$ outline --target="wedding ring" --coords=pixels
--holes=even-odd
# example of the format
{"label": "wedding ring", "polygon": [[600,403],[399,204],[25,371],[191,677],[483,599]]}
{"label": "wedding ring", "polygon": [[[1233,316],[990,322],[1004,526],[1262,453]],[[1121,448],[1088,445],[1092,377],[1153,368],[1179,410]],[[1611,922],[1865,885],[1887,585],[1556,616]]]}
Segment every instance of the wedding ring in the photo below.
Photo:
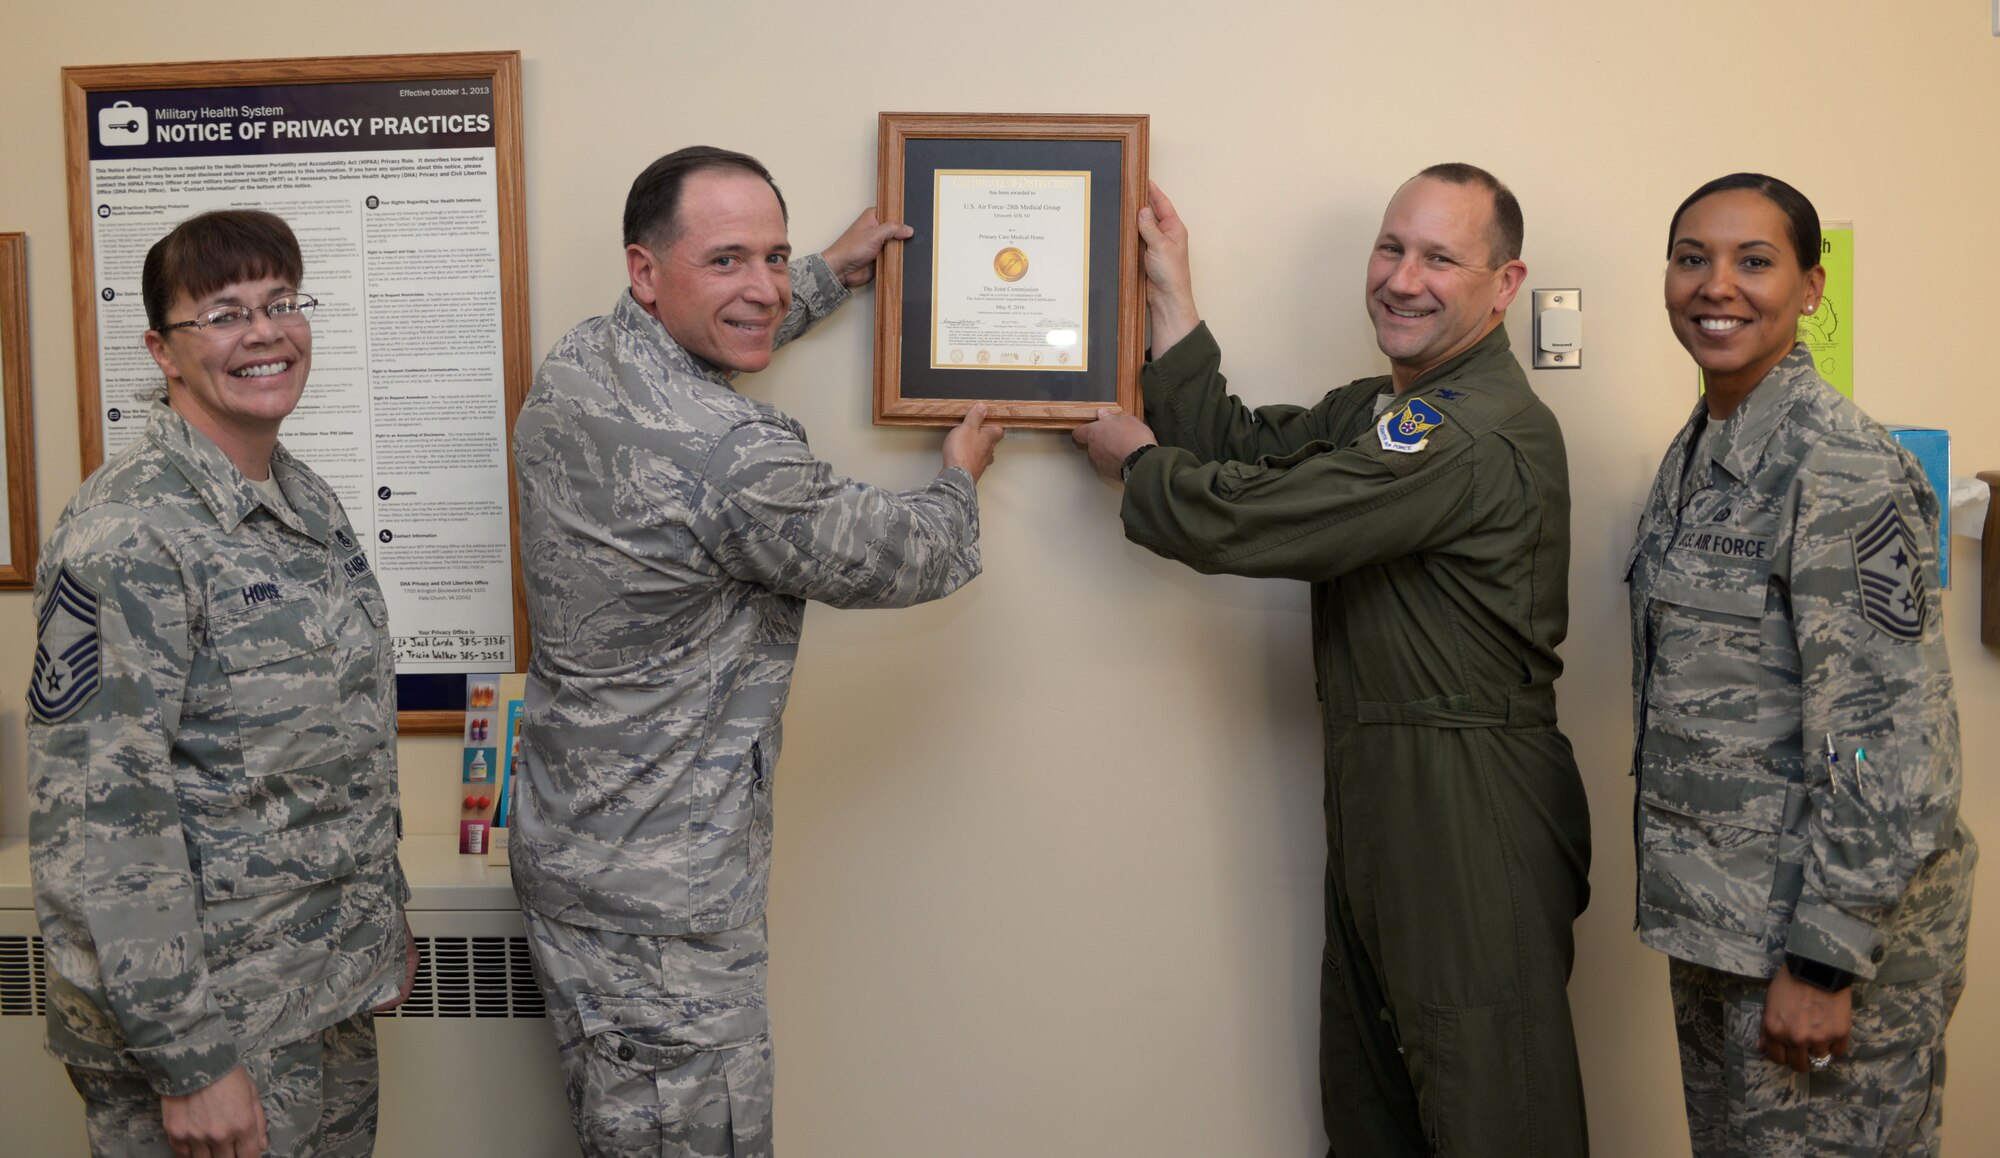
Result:
{"label": "wedding ring", "polygon": [[1821,1071],[1827,1069],[1832,1063],[1833,1055],[1829,1053],[1824,1055],[1808,1058],[1812,1071]]}

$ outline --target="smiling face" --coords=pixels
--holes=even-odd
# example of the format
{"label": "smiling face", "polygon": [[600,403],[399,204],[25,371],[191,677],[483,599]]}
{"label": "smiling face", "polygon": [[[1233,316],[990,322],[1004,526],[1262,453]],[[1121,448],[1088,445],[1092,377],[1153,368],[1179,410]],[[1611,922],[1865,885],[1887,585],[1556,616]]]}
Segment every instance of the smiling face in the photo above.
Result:
{"label": "smiling face", "polygon": [[790,309],[789,245],[783,211],[773,190],[760,176],[740,169],[718,167],[689,174],[682,189],[671,242],[658,251],[642,243],[626,247],[633,296],[660,320],[676,343],[725,372],[754,372],[769,364],[778,328]]}
{"label": "smiling face", "polygon": [[1366,300],[1380,350],[1390,358],[1395,388],[1400,392],[1424,372],[1466,351],[1498,325],[1526,275],[1526,266],[1516,259],[1493,266],[1491,248],[1492,194],[1483,187],[1420,177],[1405,183],[1389,204],[1367,269]]}
{"label": "smiling face", "polygon": [[1801,269],[1786,216],[1774,201],[1751,189],[1732,189],[1711,194],[1685,209],[1673,234],[1665,280],[1665,304],[1675,336],[1703,370],[1709,390],[1725,397],[1746,395],[1794,346],[1799,318],[1817,308],[1824,285],[1824,268]]}
{"label": "smiling face", "polygon": [[[302,395],[310,366],[311,329],[302,316],[295,316],[295,324],[276,322],[259,308],[241,332],[220,335],[214,328],[182,328],[163,335],[150,329],[145,336],[147,348],[166,377],[169,404],[215,443],[252,478],[265,478],[258,464],[266,463],[283,419],[293,411]],[[168,324],[197,318],[220,307],[237,305],[261,307],[298,289],[285,278],[268,277],[236,282],[197,299],[180,291],[166,311]]]}

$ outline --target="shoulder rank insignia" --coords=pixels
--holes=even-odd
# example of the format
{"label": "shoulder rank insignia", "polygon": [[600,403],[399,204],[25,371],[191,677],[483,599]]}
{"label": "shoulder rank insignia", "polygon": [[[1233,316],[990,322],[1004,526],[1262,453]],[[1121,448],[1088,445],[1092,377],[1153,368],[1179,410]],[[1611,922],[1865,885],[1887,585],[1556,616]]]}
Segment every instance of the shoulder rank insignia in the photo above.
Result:
{"label": "shoulder rank insignia", "polygon": [[1450,388],[1439,387],[1436,392],[1439,397],[1449,401],[1455,401],[1461,399],[1465,396],[1464,392]]}
{"label": "shoulder rank insignia", "polygon": [[1424,401],[1412,399],[1401,407],[1386,413],[1378,423],[1377,430],[1381,446],[1384,450],[1401,453],[1415,453],[1425,449],[1430,431],[1444,423],[1444,416]]}
{"label": "shoulder rank insignia", "polygon": [[1896,639],[1917,640],[1922,636],[1926,612],[1926,585],[1916,541],[1893,499],[1886,500],[1866,528],[1852,538],[1857,562],[1862,614],[1867,621]]}
{"label": "shoulder rank insignia", "polygon": [[79,583],[65,567],[59,569],[56,580],[38,617],[38,642],[28,700],[33,717],[44,724],[54,724],[68,717],[90,699],[100,687],[99,595]]}

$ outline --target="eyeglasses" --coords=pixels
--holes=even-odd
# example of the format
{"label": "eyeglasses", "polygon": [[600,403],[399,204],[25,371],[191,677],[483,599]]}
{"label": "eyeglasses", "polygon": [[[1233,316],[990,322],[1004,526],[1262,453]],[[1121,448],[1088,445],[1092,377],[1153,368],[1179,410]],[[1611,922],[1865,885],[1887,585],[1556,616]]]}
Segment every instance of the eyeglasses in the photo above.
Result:
{"label": "eyeglasses", "polygon": [[306,325],[317,302],[316,297],[300,294],[287,294],[259,307],[237,305],[218,307],[192,320],[167,324],[157,328],[160,333],[186,328],[209,330],[222,336],[240,333],[249,327],[256,313],[262,312],[281,327],[294,328]]}

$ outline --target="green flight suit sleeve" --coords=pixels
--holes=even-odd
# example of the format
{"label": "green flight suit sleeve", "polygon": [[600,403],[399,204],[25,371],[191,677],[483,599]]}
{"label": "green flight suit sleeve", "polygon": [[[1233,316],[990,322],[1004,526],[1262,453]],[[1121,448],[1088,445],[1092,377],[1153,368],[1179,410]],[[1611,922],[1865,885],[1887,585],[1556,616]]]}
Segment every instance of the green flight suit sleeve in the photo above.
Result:
{"label": "green flight suit sleeve", "polygon": [[197,899],[201,893],[190,863],[170,753],[193,656],[193,619],[182,569],[171,544],[130,507],[102,506],[74,520],[51,548],[58,566],[46,569],[41,608],[60,593],[68,607],[41,616],[44,645],[67,615],[71,629],[95,616],[98,686],[53,722],[31,716],[30,753],[36,801],[36,887],[45,916],[80,924],[96,952],[96,988],[126,1041],[126,1054],[160,1095],[184,1095],[210,1085],[239,1064],[234,1034],[211,992]]}
{"label": "green flight suit sleeve", "polygon": [[[1924,582],[1933,567],[1938,507],[1926,483],[1886,448],[1833,439],[1816,447],[1800,473],[1790,585],[1803,688],[1803,727],[1811,789],[1804,887],[1787,936],[1787,951],[1870,979],[1885,945],[1882,927],[1925,859],[1951,841],[1959,797],[1957,724],[1940,625],[1941,597]],[[1916,579],[1902,588],[1877,579],[1874,606],[1866,590],[1872,573]],[[1841,759],[1835,766],[1814,759],[1830,734]]]}
{"label": "green flight suit sleeve", "polygon": [[1365,443],[1344,447],[1325,442],[1310,443],[1289,455],[1264,457],[1254,461],[1202,462],[1191,452],[1163,446],[1141,457],[1127,481],[1121,515],[1130,540],[1203,572],[1327,581],[1360,568],[1446,545],[1460,538],[1479,516],[1477,480],[1483,443],[1448,421],[1430,432],[1425,448],[1413,453],[1396,453]]}
{"label": "green flight suit sleeve", "polygon": [[1330,437],[1331,394],[1315,408],[1276,404],[1251,410],[1227,392],[1226,378],[1220,373],[1220,350],[1204,321],[1141,372],[1147,420],[1162,445],[1183,448],[1202,461],[1251,461],[1267,455],[1285,455]]}

